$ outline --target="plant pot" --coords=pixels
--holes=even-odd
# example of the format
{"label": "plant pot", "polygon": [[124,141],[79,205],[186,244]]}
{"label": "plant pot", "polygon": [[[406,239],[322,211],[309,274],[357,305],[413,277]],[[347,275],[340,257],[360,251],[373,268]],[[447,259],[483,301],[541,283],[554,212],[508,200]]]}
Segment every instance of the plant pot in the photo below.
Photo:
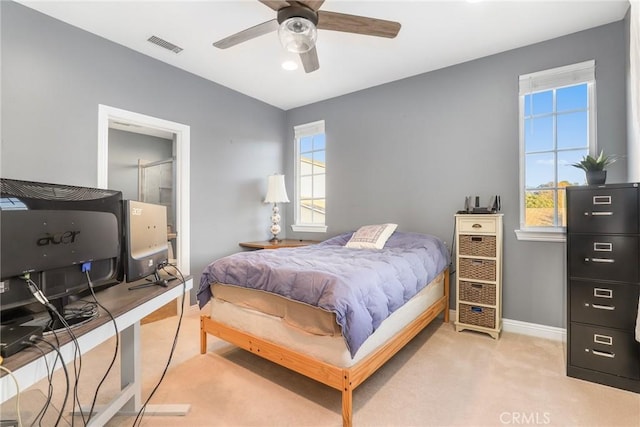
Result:
{"label": "plant pot", "polygon": [[600,185],[605,184],[606,180],[607,171],[605,170],[597,170],[595,171],[586,171],[586,178],[588,185]]}

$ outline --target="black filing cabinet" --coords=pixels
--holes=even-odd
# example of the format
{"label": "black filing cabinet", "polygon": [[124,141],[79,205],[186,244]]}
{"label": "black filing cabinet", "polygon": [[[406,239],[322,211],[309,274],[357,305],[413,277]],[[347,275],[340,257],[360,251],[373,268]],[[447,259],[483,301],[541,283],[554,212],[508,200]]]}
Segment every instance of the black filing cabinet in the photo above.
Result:
{"label": "black filing cabinet", "polygon": [[577,378],[640,393],[640,343],[635,340],[634,332],[637,318],[640,291],[640,200],[638,183],[592,186],[566,187],[567,213],[567,240],[568,338],[567,375]]}

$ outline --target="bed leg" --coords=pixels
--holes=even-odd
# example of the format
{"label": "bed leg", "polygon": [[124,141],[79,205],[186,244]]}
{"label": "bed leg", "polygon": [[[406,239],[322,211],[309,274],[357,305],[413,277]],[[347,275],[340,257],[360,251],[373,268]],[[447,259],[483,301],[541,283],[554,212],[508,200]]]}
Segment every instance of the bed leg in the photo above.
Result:
{"label": "bed leg", "polygon": [[343,376],[342,404],[342,409],[343,427],[352,427],[352,397],[353,391],[352,387],[349,373],[346,371],[344,371]]}
{"label": "bed leg", "polygon": [[207,343],[207,334],[204,328],[204,321],[206,316],[201,316],[200,321],[200,354],[204,354],[206,353]]}

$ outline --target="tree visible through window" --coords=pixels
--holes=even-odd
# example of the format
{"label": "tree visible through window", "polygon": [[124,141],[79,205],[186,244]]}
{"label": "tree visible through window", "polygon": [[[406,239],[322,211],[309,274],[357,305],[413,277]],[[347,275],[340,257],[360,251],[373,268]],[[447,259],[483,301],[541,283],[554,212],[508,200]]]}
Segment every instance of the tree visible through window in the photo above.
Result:
{"label": "tree visible through window", "polygon": [[[558,229],[566,226],[565,203],[565,187],[571,185],[582,185],[586,183],[584,172],[571,166],[587,154],[595,152],[594,122],[594,94],[593,63],[589,62],[520,77],[520,129],[522,193],[521,229]],[[584,72],[585,67],[592,72]]]}

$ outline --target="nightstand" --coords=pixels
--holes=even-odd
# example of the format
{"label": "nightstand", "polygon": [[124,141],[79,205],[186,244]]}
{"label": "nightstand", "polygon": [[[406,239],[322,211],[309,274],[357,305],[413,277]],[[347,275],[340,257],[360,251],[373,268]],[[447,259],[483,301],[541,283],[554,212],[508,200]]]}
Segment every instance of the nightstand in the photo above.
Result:
{"label": "nightstand", "polygon": [[268,241],[242,242],[238,244],[243,248],[256,249],[271,249],[286,248],[299,247],[306,246],[319,243],[319,241],[309,240],[288,239],[284,239],[275,243]]}
{"label": "nightstand", "polygon": [[455,328],[457,332],[466,329],[487,333],[495,339],[499,337],[502,327],[502,214],[462,214],[456,216],[456,269],[457,273],[456,286],[456,317]]}

